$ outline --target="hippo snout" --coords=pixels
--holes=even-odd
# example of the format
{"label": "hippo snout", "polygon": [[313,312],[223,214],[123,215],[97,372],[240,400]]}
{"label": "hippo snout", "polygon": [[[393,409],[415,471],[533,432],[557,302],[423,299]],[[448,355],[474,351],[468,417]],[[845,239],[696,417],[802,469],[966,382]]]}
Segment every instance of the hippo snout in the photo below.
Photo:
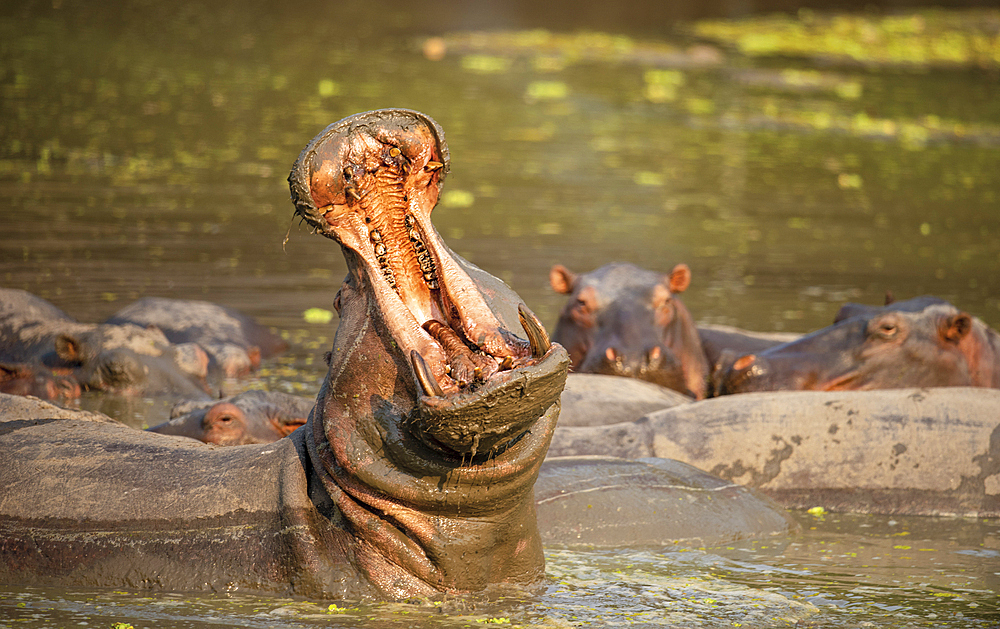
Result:
{"label": "hippo snout", "polygon": [[584,363],[577,371],[583,372],[634,378],[650,382],[680,391],[686,391],[687,387],[684,381],[683,367],[673,352],[667,347],[661,344],[650,345],[641,350],[625,350],[614,344],[608,344],[603,351],[591,349]]}
{"label": "hippo snout", "polygon": [[769,372],[767,359],[754,354],[746,354],[733,358],[731,363],[723,358],[712,377],[714,385],[714,396],[757,390]]}

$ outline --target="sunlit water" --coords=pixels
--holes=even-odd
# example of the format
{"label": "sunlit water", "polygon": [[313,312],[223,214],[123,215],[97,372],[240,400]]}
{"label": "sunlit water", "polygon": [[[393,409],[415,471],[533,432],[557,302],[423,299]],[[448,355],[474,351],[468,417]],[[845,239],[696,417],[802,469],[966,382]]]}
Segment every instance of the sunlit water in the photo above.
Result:
{"label": "sunlit water", "polygon": [[[692,266],[694,281],[683,297],[697,320],[764,330],[808,331],[828,324],[843,301],[881,302],[887,289],[901,298],[932,292],[997,326],[1000,321],[1000,86],[996,69],[884,68],[724,56],[724,64],[703,69],[663,64],[657,55],[615,56],[621,42],[607,35],[590,37],[587,56],[568,48],[519,48],[503,37],[470,39],[465,28],[485,28],[471,13],[426,12],[402,2],[377,13],[370,3],[317,4],[215,3],[212,8],[185,4],[6,7],[0,17],[0,286],[32,290],[83,321],[100,321],[142,295],[208,299],[242,310],[283,331],[293,348],[247,381],[225,383],[226,393],[255,386],[314,396],[337,323],[306,323],[307,308],[329,309],[346,267],[337,246],[293,222],[284,177],[301,148],[325,125],[352,113],[387,106],[418,108],[440,121],[449,139],[453,168],[434,222],[455,251],[510,283],[551,328],[563,300],[548,288],[548,269],[557,262],[581,272],[618,259],[665,272],[681,261]],[[106,627],[120,621],[139,627],[280,626],[576,626],[643,625],[727,627],[990,626],[1000,625],[1000,525],[995,521],[800,514],[802,535],[729,548],[596,551],[549,548],[547,586],[541,594],[389,604],[256,598],[238,593],[203,595],[23,589],[0,591],[0,627]],[[102,410],[138,428],[158,422],[169,412],[170,400],[121,401],[86,396],[80,405]],[[615,23],[615,35],[641,35],[646,50],[692,43],[669,37],[671,27]],[[445,56],[425,55],[427,37],[445,35]],[[522,28],[538,25],[505,13],[503,25]],[[613,23],[597,20],[583,25],[597,32]]]}
{"label": "sunlit water", "polygon": [[501,593],[491,599],[455,598],[388,604],[351,601],[303,601],[249,596],[236,592],[210,596],[22,588],[4,592],[0,608],[0,627],[107,627],[125,621],[137,628],[234,626],[243,627],[466,627],[498,624],[527,627],[638,626],[693,627],[995,627],[1000,617],[997,592],[1000,585],[1000,522],[932,518],[900,518],[798,514],[805,531],[793,537],[717,548],[678,548],[602,551],[552,548],[546,552],[548,583],[539,594]]}

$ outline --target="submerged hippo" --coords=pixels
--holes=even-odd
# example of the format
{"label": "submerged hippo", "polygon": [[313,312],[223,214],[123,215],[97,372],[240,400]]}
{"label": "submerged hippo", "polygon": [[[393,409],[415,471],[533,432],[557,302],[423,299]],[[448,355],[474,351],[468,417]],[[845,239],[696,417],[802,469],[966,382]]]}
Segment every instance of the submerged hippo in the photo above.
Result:
{"label": "submerged hippo", "polygon": [[302,397],[280,392],[269,392],[252,390],[221,400],[210,402],[189,402],[175,405],[171,412],[171,420],[147,429],[155,433],[183,436],[218,445],[241,445],[273,442],[288,435],[306,422],[315,403],[315,399]]}
{"label": "submerged hippo", "polygon": [[285,351],[288,347],[285,341],[252,318],[234,309],[205,301],[172,299],[157,297],[145,297],[122,309],[105,321],[109,324],[133,324],[145,327],[154,327],[162,332],[172,344],[195,343],[205,350],[210,360],[209,368],[225,377],[234,378],[245,376],[258,368],[261,361]]}
{"label": "submerged hippo", "polygon": [[925,296],[880,307],[846,304],[832,325],[793,341],[735,358],[713,374],[713,385],[717,395],[758,391],[791,390],[864,390],[907,387],[960,386],[1000,387],[1000,335],[979,320],[938,298]]}
{"label": "submerged hippo", "polygon": [[691,274],[687,266],[680,263],[666,276],[625,263],[611,263],[589,273],[576,274],[559,264],[550,270],[550,284],[556,292],[570,296],[560,315],[552,339],[565,346],[570,353],[573,371],[639,378],[682,392],[698,399],[705,398],[708,366],[690,313],[676,295],[689,287]]}
{"label": "submerged hippo", "polygon": [[0,288],[0,364],[19,365],[20,378],[62,379],[72,386],[124,395],[173,394],[189,398],[208,398],[205,381],[208,360],[204,351],[195,344],[172,344],[160,331],[129,324],[96,324],[80,323],[50,303],[23,290]]}
{"label": "submerged hippo", "polygon": [[79,382],[70,370],[57,370],[49,369],[40,364],[12,363],[0,364],[0,393],[24,396],[32,396],[48,400],[68,401],[78,399],[83,392]]}
{"label": "submerged hippo", "polygon": [[444,244],[429,220],[450,161],[441,128],[425,115],[405,110],[383,110],[351,116],[326,128],[302,151],[289,179],[296,210],[317,231],[340,242],[350,272],[339,291],[340,321],[316,407],[305,427],[274,443],[223,448],[103,422],[7,418],[0,426],[0,485],[7,489],[0,506],[0,582],[42,586],[149,587],[170,590],[249,590],[328,598],[393,598],[482,590],[494,584],[531,585],[542,579],[544,565],[531,491],[554,428],[569,361],[564,348],[551,343],[535,317],[502,282],[456,257]]}

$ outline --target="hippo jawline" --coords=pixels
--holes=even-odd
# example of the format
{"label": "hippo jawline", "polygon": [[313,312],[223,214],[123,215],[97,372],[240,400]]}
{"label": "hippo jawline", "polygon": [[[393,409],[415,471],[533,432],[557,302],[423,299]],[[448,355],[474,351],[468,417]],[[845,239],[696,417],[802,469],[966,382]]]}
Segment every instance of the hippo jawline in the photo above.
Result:
{"label": "hippo jawline", "polygon": [[434,449],[463,456],[494,450],[522,433],[557,400],[566,374],[565,351],[552,345],[542,326],[522,303],[517,310],[528,340],[517,337],[502,324],[481,291],[444,244],[429,218],[439,196],[442,181],[449,169],[449,155],[442,128],[428,116],[410,110],[392,109],[355,114],[329,126],[307,145],[293,167],[289,180],[296,212],[317,231],[340,243],[350,264],[364,279],[359,283],[373,298],[396,347],[410,363],[420,393],[411,427],[415,435]]}

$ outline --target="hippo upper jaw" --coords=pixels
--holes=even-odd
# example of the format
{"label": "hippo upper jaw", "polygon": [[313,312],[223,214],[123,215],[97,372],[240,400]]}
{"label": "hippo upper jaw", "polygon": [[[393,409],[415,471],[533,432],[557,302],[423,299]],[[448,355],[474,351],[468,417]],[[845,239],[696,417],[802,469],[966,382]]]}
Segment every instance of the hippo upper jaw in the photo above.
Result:
{"label": "hippo upper jaw", "polygon": [[[470,457],[500,445],[496,427],[481,426],[491,443],[486,444],[466,430],[454,440],[445,436],[460,429],[452,424],[434,432],[444,420],[434,413],[448,407],[461,416],[468,416],[470,407],[486,396],[506,397],[499,391],[544,372],[560,373],[558,352],[551,352],[551,342],[538,320],[522,303],[517,306],[526,341],[506,328],[476,283],[442,241],[429,219],[448,168],[448,153],[440,127],[427,116],[407,110],[383,110],[360,114],[331,125],[307,146],[293,168],[290,181],[297,212],[318,231],[342,244],[356,281],[341,290],[340,303],[349,297],[344,289],[366,293],[366,298],[374,301],[370,311],[386,329],[392,348],[409,362],[421,396],[421,417],[425,419],[414,424],[419,432],[434,433],[428,440]],[[528,370],[524,377],[504,373],[543,363],[543,369]]]}

